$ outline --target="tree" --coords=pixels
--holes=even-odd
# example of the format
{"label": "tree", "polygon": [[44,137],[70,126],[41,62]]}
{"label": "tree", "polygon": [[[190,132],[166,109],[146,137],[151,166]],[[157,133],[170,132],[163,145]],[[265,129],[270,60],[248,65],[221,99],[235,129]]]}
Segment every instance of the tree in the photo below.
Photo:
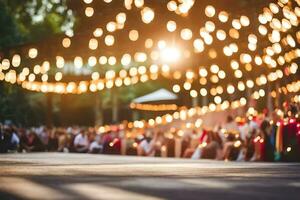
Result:
{"label": "tree", "polygon": [[[73,29],[75,22],[75,18],[72,11],[67,6],[67,0],[61,0],[57,1],[49,0],[1,0],[0,5],[0,59],[2,59],[3,55],[11,48],[29,43],[36,42],[44,38],[53,36],[55,34],[67,33],[72,34]],[[25,91],[18,87],[0,82],[0,121],[11,120],[17,124],[30,125],[36,125],[44,122],[46,120],[43,118],[46,106],[45,94],[35,94]]]}
{"label": "tree", "polygon": [[5,48],[23,44],[31,42],[35,42],[42,39],[46,37],[52,36],[54,34],[67,33],[72,34],[73,29],[75,24],[75,16],[73,15],[73,11],[68,8],[66,0],[55,1],[51,0],[2,0],[0,3],[0,20],[1,24],[6,25],[0,27],[0,50]]}

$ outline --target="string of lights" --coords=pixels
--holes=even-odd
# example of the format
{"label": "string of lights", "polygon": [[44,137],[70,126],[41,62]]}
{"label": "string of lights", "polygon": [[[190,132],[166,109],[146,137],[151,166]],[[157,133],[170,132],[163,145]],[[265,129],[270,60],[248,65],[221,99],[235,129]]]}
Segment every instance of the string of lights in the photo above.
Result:
{"label": "string of lights", "polygon": [[[183,88],[188,91],[192,97],[205,96],[209,93],[214,96],[225,92],[232,94],[238,90],[243,91],[246,86],[250,88],[257,86],[264,85],[269,81],[278,81],[286,75],[291,74],[296,74],[299,66],[294,62],[282,69],[279,68],[299,57],[300,51],[296,46],[300,39],[300,31],[296,32],[294,37],[292,33],[293,28],[298,26],[300,13],[298,1],[294,2],[282,0],[270,4],[258,16],[259,25],[257,29],[259,36],[255,33],[247,33],[246,37],[248,44],[246,48],[238,46],[239,40],[242,40],[242,30],[248,27],[252,22],[247,16],[242,15],[238,18],[232,18],[228,12],[222,10],[218,12],[216,8],[211,5],[205,6],[204,15],[209,18],[199,30],[200,37],[190,28],[180,28],[179,23],[173,20],[167,21],[166,26],[167,33],[174,34],[183,42],[192,46],[193,51],[184,48],[180,49],[173,45],[169,46],[168,41],[163,39],[155,40],[148,37],[145,41],[145,51],[138,51],[132,54],[126,53],[121,56],[119,61],[116,56],[99,56],[99,60],[96,56],[89,56],[87,60],[87,66],[94,69],[97,64],[114,66],[118,63],[128,67],[128,71],[121,69],[117,78],[115,70],[108,70],[105,74],[105,78],[100,79],[100,73],[96,71],[91,73],[91,80],[85,80],[77,82],[62,82],[64,75],[63,70],[69,62],[62,56],[55,56],[56,71],[54,76],[55,82],[48,82],[49,77],[48,73],[53,65],[48,61],[44,60],[41,65],[35,63],[32,68],[24,67],[18,75],[17,69],[23,61],[29,60],[31,64],[39,55],[39,50],[33,47],[29,48],[27,55],[14,54],[11,59],[3,58],[0,67],[0,79],[12,83],[19,83],[23,88],[39,92],[51,92],[63,94],[67,93],[78,94],[90,91],[94,92],[100,90],[123,86],[133,85],[139,82],[145,82],[149,80],[156,80],[159,75],[176,80],[186,79],[183,85],[173,84],[173,91],[177,93]],[[124,31],[125,23],[129,19],[124,11],[116,15],[116,19],[108,22],[104,28],[98,28],[92,33],[93,37],[88,40],[88,48],[92,51],[97,50],[100,46],[97,38],[102,37],[107,48],[112,48],[116,42],[114,34],[117,30]],[[124,6],[128,11],[133,12],[132,7],[135,6],[140,11],[142,22],[150,25],[156,18],[156,13],[142,1],[124,1]],[[180,16],[183,20],[187,21],[186,16],[190,14],[197,3],[193,0],[188,1],[168,1],[167,10]],[[198,74],[192,70],[186,70],[185,75],[178,69],[172,67],[172,61],[195,59],[203,67],[197,67]],[[233,58],[228,60],[234,75],[235,80],[224,84],[230,72],[225,69],[227,64],[218,60],[221,55],[213,46],[217,41],[228,44],[222,49],[224,56]],[[157,64],[150,65],[149,74],[145,74],[148,68],[144,66],[130,67],[132,60],[138,63],[144,63],[149,62],[148,57],[153,63],[161,61],[161,70],[151,71]],[[142,39],[141,34],[135,29],[129,30],[128,38],[130,42],[137,42]],[[92,19],[95,11],[92,6],[93,0],[86,0],[85,16]],[[76,55],[73,61],[74,68],[80,69],[86,66],[82,56]],[[203,66],[201,59],[196,59],[199,54],[203,55],[206,51],[213,64]],[[65,37],[61,44],[65,48],[69,48],[75,41],[71,41],[71,37]],[[263,55],[258,54],[257,47],[265,43],[265,37],[270,42],[269,46],[263,48]],[[196,79],[202,87],[199,91],[192,87]],[[259,72],[267,69],[262,65],[266,65],[269,72],[265,75]],[[253,79],[250,71],[261,75]],[[225,28],[217,28],[222,24]],[[103,1],[108,4],[113,1]],[[39,76],[42,81],[36,81]],[[257,66],[251,65],[252,61]]]}
{"label": "string of lights", "polygon": [[145,104],[135,103],[131,103],[130,106],[131,109],[146,111],[176,111],[178,108],[179,107],[175,104],[161,104],[157,105],[153,104]]}
{"label": "string of lights", "polygon": [[[230,109],[237,109],[246,106],[248,102],[246,96],[239,99],[231,102],[226,100],[220,103],[215,103],[211,102],[206,106],[198,107],[200,106],[189,108],[184,107],[180,107],[177,111],[172,114],[167,114],[160,116],[147,120],[139,120],[132,122],[128,122],[128,128],[136,128],[153,127],[159,125],[164,125],[178,119],[182,120],[186,120],[195,116],[199,117],[206,114],[214,112],[224,111]],[[296,94],[300,92],[300,81],[297,81],[284,85],[271,92],[267,95],[271,95],[273,93],[282,92],[286,94],[289,93],[294,93],[295,95],[290,99],[296,102],[300,102],[300,95]],[[251,96],[255,99],[258,100],[266,95],[261,95],[259,91],[254,91]],[[247,112],[253,115],[258,112],[252,107],[249,107]],[[201,124],[198,120],[197,124],[200,128]],[[271,96],[276,99],[276,96]],[[258,94],[258,96],[255,95]]]}

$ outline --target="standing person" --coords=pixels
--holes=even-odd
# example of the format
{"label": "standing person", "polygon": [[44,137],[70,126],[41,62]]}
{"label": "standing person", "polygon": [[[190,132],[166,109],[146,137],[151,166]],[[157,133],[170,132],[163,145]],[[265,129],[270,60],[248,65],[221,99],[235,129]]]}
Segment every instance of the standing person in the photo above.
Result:
{"label": "standing person", "polygon": [[88,136],[87,132],[85,130],[81,130],[78,135],[77,134],[74,140],[74,147],[76,152],[79,153],[87,153],[89,149],[89,145]]}

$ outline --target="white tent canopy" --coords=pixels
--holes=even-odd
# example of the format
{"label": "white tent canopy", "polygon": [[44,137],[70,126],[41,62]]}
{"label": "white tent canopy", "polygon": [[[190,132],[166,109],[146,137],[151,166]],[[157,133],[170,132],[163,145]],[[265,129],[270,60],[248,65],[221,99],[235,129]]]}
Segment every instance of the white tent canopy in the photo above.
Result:
{"label": "white tent canopy", "polygon": [[172,100],[176,100],[178,98],[177,95],[163,88],[148,94],[144,96],[139,97],[133,100],[133,103],[141,103],[157,101]]}

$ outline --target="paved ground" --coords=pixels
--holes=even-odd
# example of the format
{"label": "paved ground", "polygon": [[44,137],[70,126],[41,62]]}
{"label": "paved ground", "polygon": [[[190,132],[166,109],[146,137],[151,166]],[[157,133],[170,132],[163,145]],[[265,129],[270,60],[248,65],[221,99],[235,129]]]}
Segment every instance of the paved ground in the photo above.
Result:
{"label": "paved ground", "polygon": [[222,162],[201,160],[197,161],[178,159],[148,158],[117,156],[77,154],[40,153],[38,154],[14,154],[0,155],[0,199],[110,199],[201,199],[249,199],[253,200],[266,199],[300,199],[300,164],[253,163]]}

